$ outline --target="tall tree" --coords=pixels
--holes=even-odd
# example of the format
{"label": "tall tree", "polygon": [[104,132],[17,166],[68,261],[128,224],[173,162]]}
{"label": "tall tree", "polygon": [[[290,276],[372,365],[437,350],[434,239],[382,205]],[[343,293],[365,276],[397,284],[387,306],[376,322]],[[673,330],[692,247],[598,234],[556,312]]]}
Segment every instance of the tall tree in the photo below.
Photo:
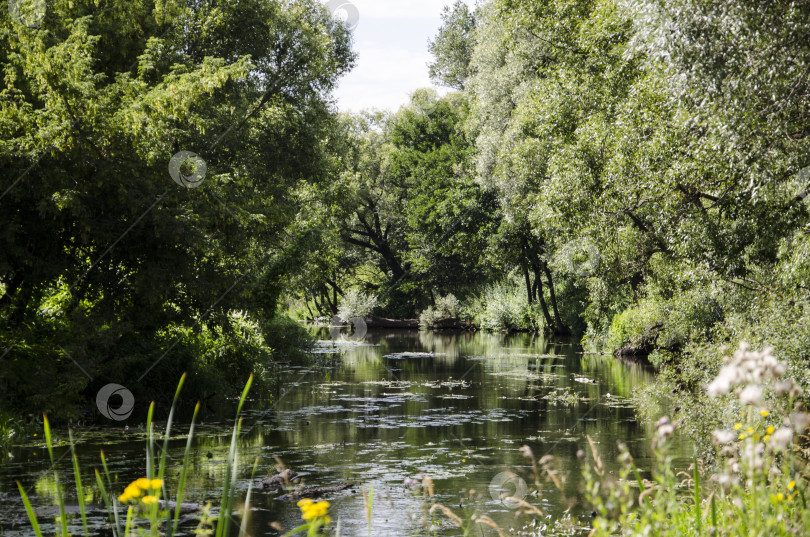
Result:
{"label": "tall tree", "polygon": [[[332,164],[323,140],[333,119],[328,99],[338,77],[353,65],[349,31],[315,0],[244,0],[222,4],[167,2],[126,2],[52,1],[39,28],[28,28],[12,20],[3,9],[0,60],[4,74],[0,128],[0,201],[2,226],[0,272],[3,331],[2,394],[19,405],[48,378],[57,378],[52,400],[39,403],[62,411],[88,381],[66,358],[65,352],[91,374],[121,375],[121,365],[127,361],[131,370],[145,370],[172,344],[157,336],[174,327],[204,324],[228,328],[230,311],[250,305],[256,315],[274,315],[274,305],[251,300],[280,234],[297,211],[289,195],[300,182],[326,177]],[[198,188],[189,191],[173,182],[168,167],[173,155],[182,150],[198,153],[207,168]],[[205,168],[199,158],[178,171],[190,175]],[[132,364],[135,353],[143,366]]]}
{"label": "tall tree", "polygon": [[442,13],[442,24],[436,36],[429,43],[428,47],[429,51],[434,57],[434,61],[429,64],[429,73],[431,80],[438,84],[457,89],[464,89],[466,81],[471,74],[470,67],[474,43],[474,34],[477,22],[475,15],[463,1],[457,0],[454,4],[445,6]]}

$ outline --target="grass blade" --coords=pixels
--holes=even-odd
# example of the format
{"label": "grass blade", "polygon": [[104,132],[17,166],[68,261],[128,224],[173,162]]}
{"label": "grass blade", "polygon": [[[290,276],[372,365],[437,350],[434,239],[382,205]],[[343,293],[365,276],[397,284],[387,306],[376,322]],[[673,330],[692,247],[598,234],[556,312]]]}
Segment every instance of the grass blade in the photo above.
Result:
{"label": "grass blade", "polygon": [[113,524],[112,528],[114,537],[118,537],[118,520],[115,511],[116,507],[111,499],[100,472],[96,469],[94,469],[94,473],[97,485],[103,501],[108,512],[109,519]]}
{"label": "grass blade", "polygon": [[147,416],[146,429],[147,427],[147,446],[146,455],[147,459],[146,476],[150,480],[154,478],[154,436],[153,417],[155,404],[153,400],[150,404]]}
{"label": "grass blade", "polygon": [[[117,537],[120,533],[120,522],[116,499],[113,494],[110,498],[114,520],[114,536]],[[102,449],[100,455],[105,475],[106,481],[110,491],[114,490],[104,452]]]}
{"label": "grass blade", "polygon": [[239,419],[243,405],[246,399],[248,393],[253,381],[253,375],[251,374],[241,395],[237,410],[236,419]]}
{"label": "grass blade", "polygon": [[176,497],[176,504],[173,523],[169,535],[171,537],[176,533],[179,522],[180,509],[183,499],[185,484],[187,477],[189,466],[189,462],[191,449],[194,433],[196,418],[200,409],[200,402],[197,402],[194,411],[191,422],[182,464],[182,469],[177,488]]}
{"label": "grass blade", "polygon": [[216,537],[228,537],[230,530],[229,520],[231,515],[235,493],[232,486],[235,479],[238,466],[237,448],[237,442],[239,434],[241,430],[242,419],[240,415],[245,401],[253,380],[253,375],[251,374],[242,393],[238,404],[229,452],[228,459],[227,470],[224,482],[219,514],[216,531]]}
{"label": "grass blade", "polygon": [[240,528],[239,537],[243,537],[247,535],[247,526],[251,495],[256,471],[259,461],[258,456],[255,460],[251,475],[251,480],[247,491]]}
{"label": "grass blade", "polygon": [[[165,473],[165,466],[173,418],[180,392],[186,378],[186,372],[181,377],[176,390],[170,410],[165,430],[164,437],[163,448],[158,469],[158,478],[162,480]],[[164,484],[164,497],[167,497],[165,493],[166,488]]]}
{"label": "grass blade", "polygon": [[700,478],[698,463],[697,457],[694,457],[693,467],[694,465],[694,492],[695,514],[695,519],[697,533],[698,535],[702,534],[702,511],[701,507]]}
{"label": "grass blade", "polygon": [[67,524],[67,520],[64,501],[62,494],[58,473],[56,467],[53,453],[52,438],[49,422],[47,415],[43,415],[44,429],[46,439],[46,443],[51,463],[54,476],[56,493],[60,516],[60,520],[62,532],[62,537],[69,537]]}
{"label": "grass blade", "polygon": [[128,537],[131,533],[131,529],[133,514],[133,510],[132,506],[129,506],[127,512],[124,535]]}
{"label": "grass blade", "polygon": [[75,484],[82,523],[84,535],[89,535],[87,523],[85,500],[78,460],[75,450],[75,446],[71,430],[69,430],[69,439],[72,458]]}
{"label": "grass blade", "polygon": [[43,537],[38,522],[36,515],[33,509],[28,497],[19,481],[16,481],[17,485],[25,507],[29,520],[34,531],[37,537]]}
{"label": "grass blade", "polygon": [[[162,497],[167,500],[169,499],[168,488],[165,483],[164,478],[169,446],[169,442],[171,435],[171,429],[179,395],[186,378],[186,373],[183,373],[178,383],[172,403],[164,432],[164,439],[158,467],[158,473],[157,477],[163,482],[162,487]],[[168,526],[171,521],[171,512],[168,508],[166,511],[166,522]]]}

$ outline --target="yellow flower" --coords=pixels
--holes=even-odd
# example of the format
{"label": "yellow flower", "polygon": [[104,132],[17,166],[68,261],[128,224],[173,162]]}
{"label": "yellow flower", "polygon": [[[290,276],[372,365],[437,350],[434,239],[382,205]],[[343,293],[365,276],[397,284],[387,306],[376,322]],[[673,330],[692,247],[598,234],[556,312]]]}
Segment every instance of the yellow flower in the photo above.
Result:
{"label": "yellow flower", "polygon": [[792,501],[793,500],[793,496],[792,495],[788,495],[787,499],[788,501]]}
{"label": "yellow flower", "polygon": [[143,492],[150,490],[159,490],[162,486],[164,482],[160,479],[154,479],[150,480],[146,478],[139,478],[128,485],[125,489],[122,495],[119,496],[119,501],[124,503],[130,500],[139,498]]}
{"label": "yellow flower", "polygon": [[762,410],[760,413],[761,416],[766,417],[769,415],[769,411],[765,410]]}
{"label": "yellow flower", "polygon": [[137,487],[135,483],[132,483],[126,487],[122,495],[119,496],[119,500],[123,503],[127,502],[128,500],[133,499],[140,497],[141,493],[141,489]]}
{"label": "yellow flower", "polygon": [[315,503],[313,500],[306,499],[299,501],[297,505],[301,508],[302,515],[303,520],[310,520],[324,517],[326,516],[330,505],[329,502],[323,501]]}
{"label": "yellow flower", "polygon": [[770,435],[766,435],[763,437],[763,441],[767,443],[770,439]]}
{"label": "yellow flower", "polygon": [[740,434],[738,438],[739,440],[743,440],[745,438],[745,434]]}
{"label": "yellow flower", "polygon": [[795,484],[796,485],[794,480],[791,480],[788,485],[788,489],[791,490],[795,488]]}
{"label": "yellow flower", "polygon": [[778,501],[782,501],[784,499],[784,495],[782,493],[778,493],[777,495],[776,493],[775,499]]}
{"label": "yellow flower", "polygon": [[768,434],[773,434],[774,430],[775,430],[773,426],[768,426],[766,430]]}
{"label": "yellow flower", "polygon": [[754,430],[753,427],[749,427],[746,429],[746,433],[750,434],[753,433]]}
{"label": "yellow flower", "polygon": [[150,505],[155,503],[159,500],[156,496],[152,495],[148,495],[143,497],[141,501],[146,505]]}
{"label": "yellow flower", "polygon": [[316,516],[321,517],[326,516],[328,509],[330,505],[329,502],[323,501],[314,505],[312,509],[316,512]]}
{"label": "yellow flower", "polygon": [[734,430],[740,430],[742,428],[742,424],[740,423],[736,423],[734,426]]}

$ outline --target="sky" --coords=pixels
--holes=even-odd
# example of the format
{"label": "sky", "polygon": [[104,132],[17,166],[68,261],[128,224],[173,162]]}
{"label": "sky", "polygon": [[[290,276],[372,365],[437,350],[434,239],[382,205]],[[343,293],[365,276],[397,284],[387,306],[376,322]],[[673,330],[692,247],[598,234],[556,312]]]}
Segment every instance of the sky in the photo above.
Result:
{"label": "sky", "polygon": [[[451,0],[323,0],[326,5],[349,24],[356,23],[354,30],[354,49],[359,54],[355,68],[341,79],[334,94],[341,111],[357,111],[371,108],[395,110],[408,102],[410,93],[419,88],[433,86],[429,78],[427,64],[432,60],[428,50],[428,41],[435,36],[441,24],[441,13],[444,5],[452,3]],[[436,88],[442,94],[447,93],[447,88]],[[474,6],[474,0],[463,0],[470,6]]]}

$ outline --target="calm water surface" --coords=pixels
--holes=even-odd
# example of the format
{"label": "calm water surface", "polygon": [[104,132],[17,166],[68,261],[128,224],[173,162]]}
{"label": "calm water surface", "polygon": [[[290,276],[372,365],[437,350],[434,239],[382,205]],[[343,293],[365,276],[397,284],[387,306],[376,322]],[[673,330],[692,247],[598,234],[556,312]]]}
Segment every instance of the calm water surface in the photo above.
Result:
{"label": "calm water surface", "polygon": [[[587,449],[586,434],[594,440],[609,468],[616,470],[617,440],[625,440],[641,469],[650,469],[652,429],[639,422],[630,400],[633,392],[652,380],[652,374],[639,366],[620,363],[611,357],[587,354],[572,341],[550,341],[528,334],[421,333],[414,331],[370,332],[362,343],[330,340],[328,331],[321,331],[317,349],[325,365],[290,368],[272,407],[262,409],[248,403],[239,454],[241,490],[247,490],[254,461],[258,458],[258,478],[273,472],[276,457],[298,472],[307,486],[353,483],[356,488],[330,496],[332,518],[341,522],[342,536],[463,535],[441,515],[425,515],[432,502],[443,503],[465,519],[474,513],[490,515],[507,533],[524,525],[491,482],[502,472],[510,471],[534,488],[531,467],[519,449],[528,444],[537,458],[553,454],[566,479],[562,492],[546,481],[526,498],[543,510],[549,521],[569,513],[587,527],[590,515],[582,501],[581,461],[576,458],[577,449]],[[47,452],[36,437],[27,445],[14,448],[14,458],[0,468],[0,524],[2,535],[30,535],[14,481],[19,479],[39,508],[53,504],[57,484],[48,469]],[[95,484],[92,469],[99,466],[99,451],[104,449],[112,476],[123,486],[144,474],[144,431],[131,425],[128,431],[118,428],[76,433],[85,486]],[[216,503],[226,463],[231,423],[206,423],[198,427],[185,501]],[[286,531],[301,523],[295,502],[278,501],[276,492],[253,491],[249,535],[281,535],[270,524],[279,522]],[[186,445],[181,429],[171,442],[168,481],[172,487]],[[64,486],[73,479],[69,456],[58,462],[68,503],[77,504],[75,490]],[[420,482],[423,475],[434,481],[435,499],[427,502],[420,487],[406,485],[406,477]],[[366,518],[362,489],[375,491],[370,530]],[[100,535],[110,535],[103,514],[91,515],[91,526]],[[686,462],[692,453],[684,441],[677,440],[675,448]],[[476,526],[473,535],[495,535],[494,530]],[[88,487],[86,501],[99,503],[96,491]],[[61,457],[67,448],[58,447],[54,456]]]}

